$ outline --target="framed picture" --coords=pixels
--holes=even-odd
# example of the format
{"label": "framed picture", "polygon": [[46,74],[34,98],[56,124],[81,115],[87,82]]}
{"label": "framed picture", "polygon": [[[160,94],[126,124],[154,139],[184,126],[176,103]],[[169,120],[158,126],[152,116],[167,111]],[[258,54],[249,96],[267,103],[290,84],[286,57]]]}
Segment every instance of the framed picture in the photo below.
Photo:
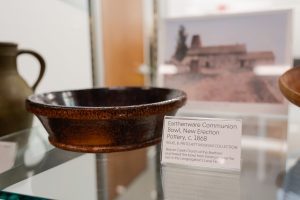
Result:
{"label": "framed picture", "polygon": [[[272,10],[246,13],[217,15],[197,17],[163,19],[160,35],[158,81],[160,86],[173,87],[186,91],[188,95],[189,105],[203,106],[208,109],[233,109],[247,112],[255,107],[259,109],[263,112],[277,112],[281,113],[286,112],[286,104],[284,98],[280,92],[277,83],[279,75],[292,66],[291,44],[292,10],[288,9],[280,10]],[[211,108],[208,106],[213,102]]]}

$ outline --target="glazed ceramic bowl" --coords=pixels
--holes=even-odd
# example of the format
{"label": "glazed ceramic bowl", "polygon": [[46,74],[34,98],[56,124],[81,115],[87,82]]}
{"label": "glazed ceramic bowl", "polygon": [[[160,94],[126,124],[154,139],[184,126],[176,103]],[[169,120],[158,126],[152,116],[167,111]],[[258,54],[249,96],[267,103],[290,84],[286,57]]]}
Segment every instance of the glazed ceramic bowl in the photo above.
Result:
{"label": "glazed ceramic bowl", "polygon": [[161,139],[163,123],[163,119],[165,115],[174,115],[178,109],[185,104],[187,96],[183,91],[173,89],[161,88],[150,88],[129,87],[125,88],[102,88],[55,92],[33,95],[27,98],[26,103],[27,110],[35,114],[39,119],[49,134],[49,141],[56,147],[67,150],[81,152],[112,152],[130,150],[139,148],[159,143]]}
{"label": "glazed ceramic bowl", "polygon": [[296,67],[289,70],[279,77],[279,86],[282,93],[289,101],[298,106],[300,106],[300,67]]}

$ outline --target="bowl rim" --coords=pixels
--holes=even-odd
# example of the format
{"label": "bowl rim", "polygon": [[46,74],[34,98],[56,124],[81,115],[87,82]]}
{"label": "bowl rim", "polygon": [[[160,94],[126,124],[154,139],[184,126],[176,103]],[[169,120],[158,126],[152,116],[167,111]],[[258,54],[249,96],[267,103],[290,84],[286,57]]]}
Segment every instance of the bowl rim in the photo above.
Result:
{"label": "bowl rim", "polygon": [[[141,87],[99,87],[83,89],[69,90],[56,91],[30,95],[26,100],[25,104],[28,111],[33,113],[39,115],[56,118],[84,119],[126,119],[132,117],[138,117],[151,115],[155,114],[166,113],[181,107],[186,103],[187,99],[187,95],[184,91],[176,89],[171,88],[155,87],[150,87],[145,86]],[[56,105],[48,104],[37,101],[33,98],[39,95],[44,95],[52,93],[74,92],[76,91],[99,90],[129,90],[127,89],[150,90],[159,90],[174,91],[178,92],[179,96],[168,100],[159,101],[152,103],[140,104],[136,105],[118,106],[105,106],[101,107],[93,106],[72,106]]]}
{"label": "bowl rim", "polygon": [[300,105],[297,101],[296,99],[299,99],[298,101],[300,101],[300,97],[300,92],[297,91],[292,88],[288,85],[287,84],[285,80],[284,82],[285,77],[294,72],[295,71],[300,71],[300,67],[292,67],[292,68],[283,73],[279,78],[278,83],[279,81],[279,87],[283,95],[290,101],[295,104],[299,106]]}

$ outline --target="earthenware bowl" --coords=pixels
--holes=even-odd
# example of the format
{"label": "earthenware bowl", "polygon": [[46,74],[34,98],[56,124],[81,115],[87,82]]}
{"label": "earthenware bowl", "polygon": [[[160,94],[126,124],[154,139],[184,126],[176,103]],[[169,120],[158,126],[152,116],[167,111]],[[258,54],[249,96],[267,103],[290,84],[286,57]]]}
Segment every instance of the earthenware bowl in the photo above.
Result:
{"label": "earthenware bowl", "polygon": [[298,106],[300,106],[300,67],[294,67],[286,72],[282,75],[280,76],[279,81],[279,86],[282,93],[289,101]]}
{"label": "earthenware bowl", "polygon": [[130,150],[139,148],[159,143],[161,140],[163,121],[164,115],[174,115],[178,109],[184,105],[186,101],[186,94],[182,91],[173,89],[161,88],[151,88],[127,87],[125,88],[102,88],[66,91],[55,92],[33,95],[27,98],[26,103],[27,110],[35,114],[39,119],[49,134],[49,141],[56,147],[67,150],[81,152],[112,152]]}

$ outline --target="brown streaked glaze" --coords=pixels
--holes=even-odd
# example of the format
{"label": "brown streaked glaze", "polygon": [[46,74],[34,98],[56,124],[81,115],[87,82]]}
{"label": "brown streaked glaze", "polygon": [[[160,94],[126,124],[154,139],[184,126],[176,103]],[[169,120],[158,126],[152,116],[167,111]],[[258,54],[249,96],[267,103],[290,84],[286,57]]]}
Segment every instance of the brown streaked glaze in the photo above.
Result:
{"label": "brown streaked glaze", "polygon": [[137,87],[127,87],[123,88],[100,88],[79,90],[55,92],[33,95],[27,98],[26,103],[27,110],[33,113],[38,117],[49,134],[49,141],[55,146],[67,150],[81,152],[112,152],[130,150],[140,148],[159,143],[161,138],[163,123],[163,119],[165,115],[174,115],[178,109],[185,104],[187,97],[183,91],[172,89],[147,87],[143,88]]}
{"label": "brown streaked glaze", "polygon": [[294,67],[286,72],[282,75],[280,76],[279,81],[279,86],[282,93],[289,101],[298,106],[300,106],[300,67]]}

